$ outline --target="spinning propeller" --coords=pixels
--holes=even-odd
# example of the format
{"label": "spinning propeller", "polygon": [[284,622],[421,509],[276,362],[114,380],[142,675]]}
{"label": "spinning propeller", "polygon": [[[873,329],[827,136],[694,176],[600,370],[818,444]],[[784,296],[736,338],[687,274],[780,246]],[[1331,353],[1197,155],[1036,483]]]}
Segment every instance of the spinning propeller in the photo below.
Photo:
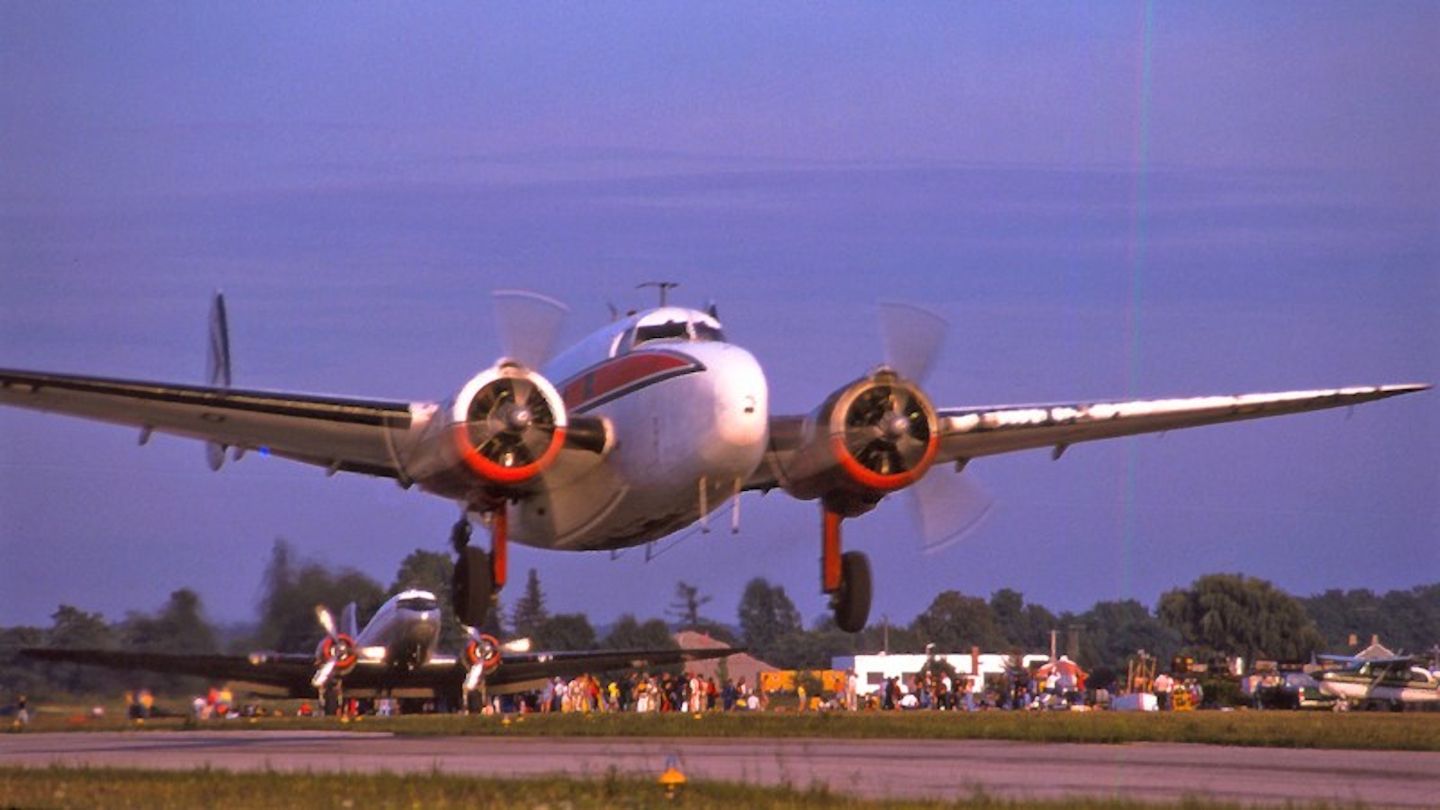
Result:
{"label": "spinning propeller", "polygon": [[466,433],[471,444],[481,456],[502,468],[523,468],[540,460],[553,445],[558,424],[556,415],[533,378],[524,376],[506,376],[495,380],[482,388],[469,405],[466,423]]}
{"label": "spinning propeller", "polygon": [[315,609],[317,619],[326,632],[326,638],[322,641],[316,657],[318,668],[311,682],[315,688],[323,691],[338,668],[342,673],[353,667],[357,660],[357,654],[354,640],[346,634],[338,632],[333,616],[324,605],[317,605]]}
{"label": "spinning propeller", "polygon": [[[920,408],[919,392],[906,386],[878,386],[857,398],[846,416],[845,442],[858,462],[880,475],[909,471],[920,464],[926,444],[931,440],[928,423]],[[931,471],[906,489],[911,511],[920,534],[922,552],[933,553],[951,545],[982,522],[994,501],[971,476],[943,471]],[[916,305],[883,301],[879,306],[879,324],[886,366],[917,386],[923,384],[935,362],[948,331],[948,324],[942,316]],[[852,416],[856,423],[853,433],[851,427]]]}
{"label": "spinning propeller", "polygon": [[519,653],[528,652],[532,642],[527,638],[515,639],[502,643],[493,636],[481,632],[475,627],[465,626],[466,633],[470,640],[466,646],[463,657],[467,667],[463,687],[463,693],[466,697],[478,689],[483,689],[485,677],[499,667],[504,653]]}

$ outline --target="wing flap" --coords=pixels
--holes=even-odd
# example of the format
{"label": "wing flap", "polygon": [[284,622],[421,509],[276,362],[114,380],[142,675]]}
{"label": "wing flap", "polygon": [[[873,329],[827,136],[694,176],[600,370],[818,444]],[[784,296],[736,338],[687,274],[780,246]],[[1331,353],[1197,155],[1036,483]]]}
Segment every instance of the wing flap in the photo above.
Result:
{"label": "wing flap", "polygon": [[938,462],[955,461],[1028,449],[1062,446],[1088,441],[1349,406],[1428,389],[1429,385],[1411,384],[1153,400],[945,409],[940,412],[942,438]]}

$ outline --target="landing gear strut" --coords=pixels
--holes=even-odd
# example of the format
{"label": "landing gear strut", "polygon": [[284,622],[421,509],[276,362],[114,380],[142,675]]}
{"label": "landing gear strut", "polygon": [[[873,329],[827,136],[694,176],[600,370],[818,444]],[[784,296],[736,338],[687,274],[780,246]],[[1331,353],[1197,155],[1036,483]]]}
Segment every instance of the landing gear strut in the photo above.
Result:
{"label": "landing gear strut", "polygon": [[870,609],[872,592],[870,567],[866,555],[855,551],[841,553],[841,526],[842,514],[822,508],[822,591],[830,596],[830,604],[837,627],[846,632],[857,633],[865,627]]}
{"label": "landing gear strut", "polygon": [[463,515],[452,529],[451,542],[457,556],[452,581],[452,602],[456,617],[464,626],[479,627],[483,625],[505,582],[507,573],[506,518],[504,507],[490,513],[492,534],[492,553],[487,553],[482,549],[470,545],[471,530],[469,520]]}

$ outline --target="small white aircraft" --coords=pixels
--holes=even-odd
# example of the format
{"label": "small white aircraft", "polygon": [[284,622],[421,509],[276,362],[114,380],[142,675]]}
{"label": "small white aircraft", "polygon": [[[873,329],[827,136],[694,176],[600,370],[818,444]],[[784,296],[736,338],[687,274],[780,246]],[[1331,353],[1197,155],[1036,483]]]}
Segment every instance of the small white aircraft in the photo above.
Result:
{"label": "small white aircraft", "polygon": [[[922,536],[931,545],[955,536],[980,518],[987,506],[960,475],[927,472],[950,464],[957,474],[974,458],[1047,446],[1055,459],[1077,442],[1345,406],[1427,389],[1429,385],[1393,385],[1156,400],[937,408],[920,387],[946,331],[942,318],[905,304],[881,306],[886,363],[832,391],[810,414],[771,414],[765,374],[752,354],[727,340],[713,306],[704,311],[665,305],[668,283],[660,283],[661,306],[616,319],[550,360],[550,351],[565,311],[563,305],[533,293],[497,292],[497,312],[506,354],[443,401],[398,402],[232,388],[224,302],[217,294],[211,316],[209,385],[199,386],[0,369],[0,403],[136,426],[142,445],[156,431],[204,440],[212,469],[249,451],[315,464],[327,470],[386,477],[460,503],[463,512],[450,537],[456,550],[455,611],[465,625],[479,626],[507,575],[507,542],[565,551],[613,550],[649,542],[701,520],[730,500],[733,526],[738,525],[740,492],[777,489],[820,504],[821,584],[840,628],[857,633],[867,622],[871,599],[870,568],[863,553],[842,551],[841,522],[872,510],[886,496],[907,488],[913,494]],[[490,552],[469,545],[471,520],[490,528]]]}
{"label": "small white aircraft", "polygon": [[325,707],[338,705],[343,693],[356,697],[377,696],[459,698],[459,705],[468,707],[472,693],[503,693],[540,688],[549,678],[629,668],[653,667],[726,656],[738,651],[731,648],[532,652],[528,638],[503,642],[467,627],[468,641],[459,656],[437,654],[441,615],[434,593],[409,589],[387,600],[362,630],[356,630],[356,605],[347,605],[338,626],[327,609],[317,605],[316,614],[326,634],[313,653],[256,652],[244,655],[158,653],[99,649],[24,648],[19,652],[26,657],[121,669],[188,675],[252,685],[258,689],[298,698],[318,694]]}
{"label": "small white aircraft", "polygon": [[1343,668],[1319,671],[1312,674],[1321,692],[1331,695],[1353,705],[1387,705],[1398,710],[1407,704],[1440,702],[1440,676],[1424,666],[1425,659],[1409,656],[1398,656],[1383,658],[1361,658],[1350,656],[1319,656],[1323,659],[1346,664]]}

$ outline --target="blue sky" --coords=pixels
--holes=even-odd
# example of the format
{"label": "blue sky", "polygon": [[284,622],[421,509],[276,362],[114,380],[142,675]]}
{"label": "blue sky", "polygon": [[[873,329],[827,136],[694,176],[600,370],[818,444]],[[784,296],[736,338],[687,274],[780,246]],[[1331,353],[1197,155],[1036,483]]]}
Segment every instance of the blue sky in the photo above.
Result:
{"label": "blue sky", "polygon": [[[954,325],[930,392],[944,405],[1198,394],[1440,379],[1440,7],[1430,3],[1167,4],[517,5],[195,5],[121,3],[0,6],[0,366],[198,381],[208,295],[218,287],[229,297],[237,385],[412,399],[441,399],[497,355],[487,291],[529,286],[572,304],[572,338],[604,320],[607,304],[640,305],[637,281],[677,279],[682,301],[717,301],[730,333],[766,363],[776,410],[802,412],[879,359],[872,302],[897,298],[929,303]],[[937,556],[920,556],[901,503],[848,525],[848,539],[876,561],[877,613],[906,621],[946,587],[982,595],[1009,586],[1052,608],[1082,609],[1099,599],[1154,597],[1209,571],[1244,571],[1303,595],[1331,587],[1401,588],[1440,579],[1440,422],[1433,392],[1357,409],[1077,447],[1056,464],[1039,452],[972,465],[998,505],[984,529]],[[248,619],[269,544],[285,536],[304,553],[388,579],[413,548],[443,549],[452,506],[387,484],[254,457],[210,475],[195,444],[160,437],[141,450],[132,431],[18,411],[0,411],[0,623],[41,622],[62,601],[114,616],[159,605],[173,588],[197,587],[216,619]],[[659,616],[681,578],[716,596],[711,614],[730,620],[743,582],[757,574],[785,584],[807,617],[818,616],[816,507],[775,495],[745,499],[743,535],[689,536],[654,561],[516,550],[512,565],[538,568],[555,609]]]}

